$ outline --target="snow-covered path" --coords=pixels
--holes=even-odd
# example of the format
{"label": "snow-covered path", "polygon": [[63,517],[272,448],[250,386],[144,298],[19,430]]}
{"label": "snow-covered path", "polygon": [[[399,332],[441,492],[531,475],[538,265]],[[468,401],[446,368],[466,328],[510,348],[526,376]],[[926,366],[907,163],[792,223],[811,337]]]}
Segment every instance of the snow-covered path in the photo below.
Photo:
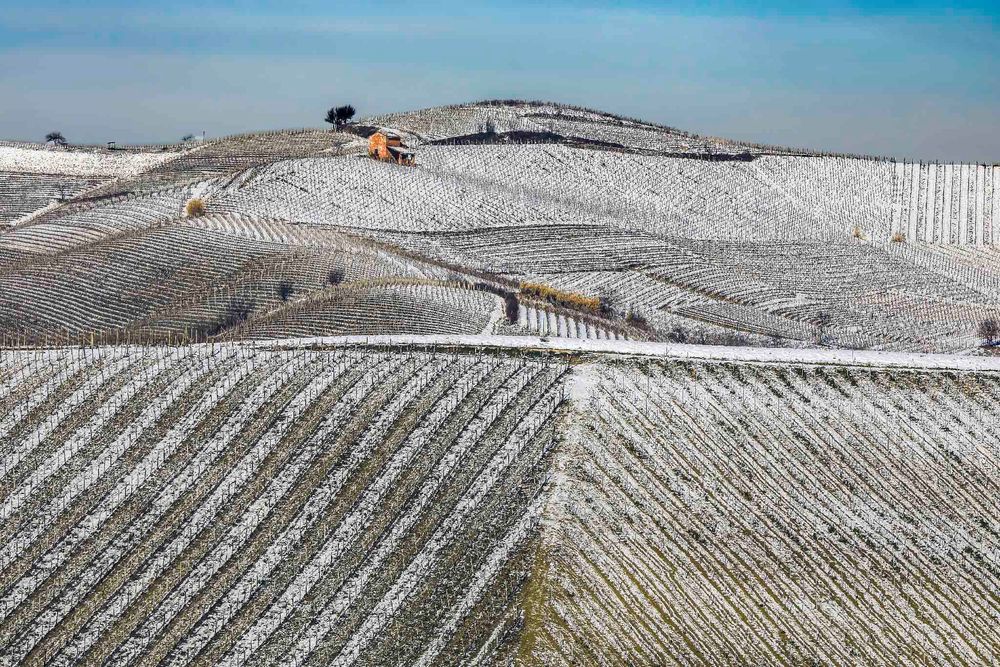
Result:
{"label": "snow-covered path", "polygon": [[626,355],[692,360],[862,366],[882,368],[904,368],[934,370],[979,371],[1000,371],[1000,357],[979,357],[956,355],[822,349],[767,348],[700,345],[614,340],[521,336],[427,336],[405,335],[401,336],[348,336],[255,341],[253,345],[266,348],[328,348],[346,346],[395,346],[411,348],[506,349]]}

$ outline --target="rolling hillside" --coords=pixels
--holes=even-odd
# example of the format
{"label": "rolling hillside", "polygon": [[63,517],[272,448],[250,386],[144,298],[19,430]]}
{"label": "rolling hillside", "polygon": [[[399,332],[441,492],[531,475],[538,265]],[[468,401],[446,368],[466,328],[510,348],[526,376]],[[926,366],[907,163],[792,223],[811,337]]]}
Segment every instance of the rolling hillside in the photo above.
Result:
{"label": "rolling hillside", "polygon": [[[370,333],[351,305],[399,297],[363,281],[377,277],[414,291],[427,278],[472,290],[486,286],[498,296],[485,333],[535,332],[764,346],[822,346],[932,352],[973,352],[982,341],[977,331],[982,321],[1000,317],[1000,258],[995,237],[1000,207],[1000,170],[996,166],[913,164],[873,158],[826,155],[694,136],[671,128],[548,103],[493,102],[432,109],[366,119],[351,132],[290,131],[235,136],[168,151],[61,151],[17,145],[4,148],[0,165],[66,175],[0,178],[3,205],[16,224],[0,235],[0,277],[8,322],[0,321],[0,337],[14,341],[200,339],[210,336]],[[418,167],[409,169],[364,158],[364,129],[390,124],[418,147]],[[378,249],[380,269],[345,274],[344,290],[323,293],[331,284],[315,277],[333,263],[325,249],[338,243]],[[603,303],[600,312],[578,308],[567,297],[535,300],[518,288],[525,281]],[[428,305],[428,321],[390,330],[429,333],[473,332],[468,326],[436,325],[445,316]],[[193,244],[199,245],[201,275],[196,281],[173,272]],[[184,218],[184,206],[192,197],[207,203],[207,221]],[[518,317],[502,317],[505,292],[521,300]],[[235,254],[226,250],[249,236],[255,241]],[[47,203],[53,188],[65,190],[62,203]],[[123,254],[153,262],[137,268]],[[463,311],[463,294],[446,307]],[[308,256],[303,275],[292,267]]]}
{"label": "rolling hillside", "polygon": [[[406,112],[361,120],[338,131],[294,130],[254,133],[174,146],[99,148],[0,142],[0,607],[0,665],[366,665],[627,666],[700,665],[987,665],[1000,663],[1000,373],[990,322],[1000,321],[1000,165],[915,164],[718,139],[592,110],[543,102],[493,101]],[[368,158],[367,135],[391,127],[416,149],[415,168]]]}
{"label": "rolling hillside", "polygon": [[123,148],[112,151],[91,147],[61,147],[0,141],[0,231],[4,226],[16,224],[48,210],[58,208],[61,204],[94,192],[102,185],[118,178],[127,178],[153,168],[177,155],[176,149],[164,147],[160,150]]}

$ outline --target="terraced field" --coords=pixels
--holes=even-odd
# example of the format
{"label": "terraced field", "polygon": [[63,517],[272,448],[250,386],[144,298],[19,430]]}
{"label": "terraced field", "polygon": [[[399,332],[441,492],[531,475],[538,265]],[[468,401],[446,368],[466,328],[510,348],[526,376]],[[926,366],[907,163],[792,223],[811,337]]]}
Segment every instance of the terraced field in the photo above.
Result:
{"label": "terraced field", "polygon": [[0,141],[0,227],[15,224],[60,207],[67,202],[94,192],[103,184],[139,173],[175,157],[178,153],[175,148],[107,150],[90,147],[56,147],[25,143]]}
{"label": "terraced field", "polygon": [[429,337],[405,347],[235,343],[173,347],[106,347],[0,353],[0,664],[231,665],[448,665],[988,664],[999,659],[1000,520],[996,514],[1000,450],[1000,364],[977,359],[973,370],[949,370],[946,357],[923,370],[907,369],[904,356],[861,367],[815,352],[809,362],[725,359],[712,348],[673,347],[675,358],[517,348],[470,349]]}
{"label": "terraced field", "polygon": [[569,292],[607,299],[620,312],[640,313],[654,329],[653,338],[691,342],[719,342],[726,332],[739,332],[745,345],[810,345],[820,341],[837,347],[928,351],[964,351],[978,347],[977,327],[981,320],[1000,317],[995,248],[965,249],[913,244],[878,245],[849,240],[838,243],[803,242],[759,244],[678,238],[628,232],[595,225],[554,225],[444,233],[380,233],[378,237],[419,253],[509,278],[550,285]]}
{"label": "terraced field", "polygon": [[[889,240],[892,204],[891,163],[818,157],[767,157],[752,161],[717,162],[554,145],[431,146],[421,150],[420,170],[405,170],[360,158],[336,160],[307,159],[276,163],[254,175],[239,190],[218,199],[218,208],[262,216],[365,228],[422,231],[452,231],[542,223],[610,224],[633,231],[729,240],[843,240],[859,225],[882,240]],[[373,191],[383,196],[371,200]],[[325,196],[336,191],[336,200]]]}
{"label": "terraced field", "polygon": [[217,178],[230,179],[247,170],[279,160],[319,155],[340,155],[353,143],[359,143],[356,136],[319,130],[290,130],[237,135],[215,139],[191,146],[174,158],[129,178],[110,183],[94,192],[93,196],[108,196],[129,193],[148,193],[184,184]]}
{"label": "terraced field", "polygon": [[[856,237],[887,244],[897,232],[910,241],[977,246],[994,244],[994,222],[1000,214],[1000,189],[993,186],[1000,169],[991,166],[941,165],[942,178],[955,174],[962,186],[920,177],[926,168],[883,160],[816,156],[764,156],[748,161],[714,161],[542,144],[518,145],[432,146],[421,149],[420,170],[404,170],[358,158],[337,160],[308,159],[277,163],[250,178],[239,191],[219,199],[219,209],[273,217],[365,228],[417,231],[453,231],[543,223],[605,224],[635,232],[739,242],[840,242]],[[371,200],[373,191],[383,196]],[[336,200],[325,196],[336,191]]]}
{"label": "terraced field", "polygon": [[491,325],[502,313],[498,297],[486,292],[480,292],[461,287],[425,283],[393,285],[380,285],[376,283],[328,289],[261,317],[252,319],[229,335],[235,338],[280,338],[287,335],[302,336],[415,334],[472,334],[489,333]]}
{"label": "terraced field", "polygon": [[1000,167],[994,165],[942,164],[898,164],[892,179],[896,202],[893,211],[893,227],[906,237],[918,241],[967,246],[978,246],[1000,243],[1000,233],[997,229],[1000,218]]}

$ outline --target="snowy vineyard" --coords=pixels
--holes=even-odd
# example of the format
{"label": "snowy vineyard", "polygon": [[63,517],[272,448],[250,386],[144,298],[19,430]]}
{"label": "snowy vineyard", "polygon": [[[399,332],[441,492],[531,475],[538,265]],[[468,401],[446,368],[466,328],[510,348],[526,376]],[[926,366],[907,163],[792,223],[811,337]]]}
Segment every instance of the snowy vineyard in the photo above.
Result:
{"label": "snowy vineyard", "polygon": [[551,133],[564,137],[627,149],[667,153],[682,153],[701,154],[707,152],[729,153],[775,151],[788,151],[783,149],[696,135],[673,128],[636,119],[626,118],[595,110],[548,102],[503,101],[497,100],[439,107],[371,117],[362,122],[401,129],[411,142],[417,144],[434,141],[446,143],[456,138],[481,133],[491,127],[494,133]]}
{"label": "snowy vineyard", "polygon": [[676,330],[720,339],[733,330],[746,336],[749,344],[772,344],[772,339],[803,346],[820,339],[820,315],[827,312],[831,319],[822,333],[824,341],[841,347],[931,351],[966,351],[980,344],[975,331],[983,319],[1000,317],[1000,256],[996,247],[945,246],[907,243],[883,247],[865,243],[743,243],[656,236],[594,226],[574,225],[541,225],[510,228],[440,233],[381,233],[377,236],[425,255],[486,271],[525,279],[583,295],[608,298],[620,312],[642,314],[660,339]]}
{"label": "snowy vineyard", "polygon": [[968,246],[1000,245],[1000,178],[1000,167],[989,165],[921,163],[898,163],[893,174],[894,203],[893,208],[893,229],[909,239],[934,243]]}
{"label": "snowy vineyard", "polygon": [[626,665],[804,664],[987,664],[1000,658],[996,599],[1000,585],[1000,487],[1000,370],[907,369],[902,355],[887,365],[850,365],[816,352],[803,364],[773,358],[689,361],[592,354],[581,359],[529,349],[460,350],[441,337],[406,347],[223,344],[165,348],[115,347],[0,352],[0,664],[231,665],[575,664]]}
{"label": "snowy vineyard", "polygon": [[238,344],[173,348],[108,348],[6,353],[0,355],[0,513],[0,663],[91,664],[435,664],[463,661],[504,649],[517,629],[516,595],[529,567],[527,547],[536,533],[541,508],[538,494],[554,439],[555,415],[564,398],[562,362],[469,353],[264,350]]}
{"label": "snowy vineyard", "polygon": [[91,194],[105,196],[126,193],[149,193],[184,184],[218,178],[228,180],[237,174],[275,161],[319,155],[339,155],[346,145],[358,139],[354,136],[313,129],[252,133],[221,138],[193,145],[153,168],[110,183]]}
{"label": "snowy vineyard", "polygon": [[[1000,166],[921,163],[821,154],[700,136],[565,104],[506,101],[440,107],[361,121],[394,128],[418,151],[416,168],[367,159],[365,127],[256,133],[162,147],[52,147],[0,141],[0,667],[17,665],[639,665],[1000,664],[1000,365],[984,343],[991,319],[1000,321]],[[967,353],[964,357],[922,357],[914,351]]]}
{"label": "snowy vineyard", "polygon": [[750,664],[985,665],[1000,661],[1000,517],[1000,375],[820,366],[816,367],[624,360],[575,369],[571,394],[579,421],[570,428],[556,457],[556,489],[547,511],[535,575],[529,586],[522,652],[538,665],[687,665]]}
{"label": "snowy vineyard", "polygon": [[75,197],[107,203],[109,198],[118,201],[185,188],[208,183],[233,185],[235,176],[271,162],[320,155],[340,155],[359,139],[351,135],[313,130],[288,130],[231,136],[202,143],[188,143],[170,146],[130,147],[107,150],[91,147],[55,147],[0,141],[0,225],[27,222],[56,208],[59,216],[79,210],[79,205],[60,205]]}
{"label": "snowy vineyard", "polygon": [[630,230],[739,241],[797,240],[847,240],[856,225],[888,241],[892,201],[892,163],[842,158],[766,157],[750,162],[714,162],[547,145],[431,146],[420,151],[420,169],[404,170],[351,155],[337,160],[310,158],[276,163],[260,170],[235,190],[220,194],[216,201],[217,210],[266,217],[363,228],[427,232],[513,227],[529,224],[602,224]]}
{"label": "snowy vineyard", "polygon": [[[928,164],[777,150],[702,138],[639,121],[561,105],[499,102],[437,108],[371,120],[398,126],[420,144],[418,168],[405,169],[364,158],[364,138],[345,132],[294,130],[250,134],[148,151],[2,145],[0,169],[20,168],[13,158],[27,154],[38,173],[0,172],[0,218],[16,224],[0,233],[0,343],[17,345],[181,341],[348,334],[538,333],[546,336],[781,346],[815,346],[967,353],[982,347],[981,324],[1000,317],[1000,266],[995,235],[1000,214],[1000,167]],[[522,299],[516,321],[503,318],[503,295],[529,281],[612,305],[600,316]],[[462,145],[435,143],[478,131],[488,120],[504,131],[543,131],[582,137],[601,144],[513,143]],[[708,144],[719,152],[750,151],[752,159],[704,159]],[[185,217],[185,206],[197,197],[208,210],[203,217]],[[92,159],[90,172],[71,162]],[[471,292],[485,282],[494,294]]]}
{"label": "snowy vineyard", "polygon": [[865,240],[888,243],[898,231],[906,241],[979,246],[997,243],[992,231],[1000,217],[1000,168],[971,165],[924,165],[868,159],[829,157],[764,156],[749,162],[719,162],[541,145],[489,146],[438,146],[422,149],[419,174],[358,159],[297,161],[277,164],[254,177],[239,192],[220,198],[219,209],[287,219],[365,228],[413,231],[452,231],[531,224],[602,224],[637,232],[743,242],[847,241],[856,233]]}
{"label": "snowy vineyard", "polygon": [[[784,150],[699,137],[641,121],[549,103],[491,102],[423,110],[364,121],[395,126],[420,148],[417,169],[404,169],[365,158],[363,133],[293,130],[249,134],[146,151],[4,145],[0,169],[20,168],[13,158],[31,157],[34,173],[0,172],[0,217],[13,225],[0,233],[0,342],[15,345],[187,341],[314,335],[529,333],[563,337],[805,347],[814,346],[966,353],[980,349],[982,323],[1000,318],[1000,267],[996,234],[1000,205],[1000,167],[915,163]],[[516,320],[503,318],[502,298],[526,281],[611,305],[600,316],[521,298]],[[591,142],[450,143],[489,124],[498,132],[547,132]],[[186,218],[186,203],[199,198],[208,214]],[[93,160],[90,172],[71,161]],[[494,295],[470,292],[485,283]]]}
{"label": "snowy vineyard", "polygon": [[76,176],[33,174],[0,171],[0,227],[11,224],[35,212],[54,206],[58,203],[78,195],[100,184],[102,179]]}
{"label": "snowy vineyard", "polygon": [[234,338],[270,338],[342,335],[442,334],[471,334],[490,333],[491,324],[501,316],[499,299],[490,293],[445,285],[421,284],[380,285],[376,284],[327,290],[322,296],[303,299],[264,317],[256,319],[231,334]]}
{"label": "snowy vineyard", "polygon": [[[553,144],[421,145],[418,173],[356,159],[365,141],[352,134],[314,130],[291,130],[240,135],[146,152],[54,149],[27,145],[0,145],[0,171],[114,178],[86,194],[91,197],[155,192],[215,179],[234,188],[216,208],[254,216],[382,229],[435,230],[550,222],[600,222],[660,233],[743,241],[782,240],[839,240],[857,230],[870,241],[887,242],[898,233],[908,241],[980,246],[995,243],[995,222],[1000,213],[1000,170],[996,166],[898,162],[886,159],[826,155],[695,136],[670,128],[563,105],[527,103],[485,103],[423,110],[366,119],[366,123],[396,127],[414,142],[441,141],[479,131],[489,121],[500,132],[549,132],[598,142],[602,148],[584,148]],[[753,160],[705,160],[705,150],[728,154],[744,152]]]}
{"label": "snowy vineyard", "polygon": [[[594,223],[528,224],[529,216],[514,228],[490,226],[434,232],[344,229],[321,223],[303,224],[272,217],[215,212],[202,218],[180,218],[185,202],[197,192],[209,192],[209,207],[227,208],[228,187],[210,184],[111,199],[47,213],[0,236],[0,332],[4,340],[46,343],[168,339],[202,340],[225,329],[232,313],[262,320],[239,330],[257,337],[379,333],[476,333],[492,326],[501,310],[500,302],[459,290],[428,292],[410,288],[346,289],[347,284],[396,279],[474,284],[482,273],[516,282],[529,280],[590,297],[610,297],[621,316],[633,311],[644,317],[655,333],[628,331],[621,320],[589,320],[580,312],[541,313],[530,302],[522,305],[518,326],[527,331],[574,337],[664,337],[676,329],[717,342],[738,331],[749,344],[814,344],[822,333],[833,345],[927,351],[966,351],[980,344],[976,329],[984,319],[999,317],[1000,283],[996,247],[907,242],[880,245],[847,238],[837,242],[740,242],[659,235]],[[823,333],[816,322],[824,311],[833,318]],[[346,284],[341,290],[329,290],[331,274]],[[311,315],[302,311],[310,303],[319,309]]]}
{"label": "snowy vineyard", "polygon": [[[226,141],[195,148],[132,179],[118,179],[95,190],[100,181],[78,177],[0,173],[0,198],[10,222],[48,208],[55,199],[79,195],[127,198],[117,209],[141,208],[145,195],[191,187],[198,182],[214,200],[213,210],[259,217],[401,231],[446,231],[539,224],[603,224],[634,231],[741,242],[784,241],[844,241],[856,233],[867,240],[886,244],[896,237],[911,242],[979,246],[997,244],[995,236],[1000,216],[1000,168],[994,166],[909,163],[838,157],[763,156],[751,162],[718,162],[544,145],[492,146],[438,146],[422,149],[419,171],[408,171],[343,154],[349,142],[341,135],[316,133],[298,141]],[[301,153],[326,156],[295,159]],[[75,213],[71,206],[59,213]]]}
{"label": "snowy vineyard", "polygon": [[0,258],[10,264],[56,254],[127,233],[142,231],[163,222],[181,217],[185,202],[194,193],[191,187],[185,187],[159,192],[153,195],[114,198],[96,203],[78,203],[52,210],[40,210],[30,219],[0,236]]}
{"label": "snowy vineyard", "polygon": [[[90,227],[79,221],[59,221],[26,227],[0,237],[0,259],[4,249],[9,253],[6,265],[0,260],[0,339],[9,344],[185,340],[201,340],[233,327],[253,336],[301,330],[310,334],[402,332],[421,333],[480,333],[500,316],[500,298],[472,290],[472,285],[442,267],[402,257],[350,238],[329,228],[313,231],[283,222],[220,216],[191,219],[168,218],[139,229],[97,230],[98,219],[112,226],[114,205],[104,208],[104,217],[89,217]],[[143,198],[151,214],[167,218],[169,209],[179,205],[175,195]],[[65,230],[77,244],[64,246],[56,229]],[[106,236],[85,242],[79,239],[91,233]]]}
{"label": "snowy vineyard", "polygon": [[637,332],[605,319],[528,300],[519,306],[520,316],[507,327],[502,297],[476,288],[483,280],[440,263],[405,254],[328,226],[296,225],[278,219],[254,218],[233,214],[211,214],[198,218],[178,218],[180,208],[193,191],[189,186],[156,194],[115,198],[102,205],[85,204],[54,219],[45,216],[0,237],[0,277],[0,342],[10,345],[201,341],[211,338],[279,338],[288,336],[406,334],[463,334],[528,332],[583,338],[637,338]]}

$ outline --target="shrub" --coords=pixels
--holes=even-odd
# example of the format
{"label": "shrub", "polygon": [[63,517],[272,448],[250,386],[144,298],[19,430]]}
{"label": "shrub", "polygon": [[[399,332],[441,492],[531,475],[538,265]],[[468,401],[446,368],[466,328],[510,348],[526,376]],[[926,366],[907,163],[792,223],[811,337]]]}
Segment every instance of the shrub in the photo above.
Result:
{"label": "shrub", "polygon": [[193,198],[187,202],[185,209],[187,216],[192,217],[199,217],[205,213],[205,205],[203,200],[199,198]]}
{"label": "shrub", "polygon": [[734,331],[726,331],[721,337],[720,344],[725,346],[740,347],[744,347],[749,346],[749,339],[742,333]]}
{"label": "shrub", "polygon": [[668,341],[676,343],[684,343],[688,342],[689,338],[687,331],[682,327],[678,325],[673,327],[673,328],[667,335]]}
{"label": "shrub", "polygon": [[995,319],[988,319],[981,322],[978,329],[978,334],[983,340],[983,346],[992,346],[996,345],[1000,336],[1000,323]]}
{"label": "shrub", "polygon": [[892,235],[891,240],[894,243],[901,243],[905,241],[905,235],[901,232],[897,231]]}
{"label": "shrub", "polygon": [[334,268],[329,271],[327,275],[327,282],[331,285],[337,285],[341,283],[345,279],[345,274],[343,270],[339,268]]}
{"label": "shrub", "polygon": [[251,302],[249,303],[231,302],[228,306],[226,311],[215,324],[208,328],[207,335],[212,336],[220,334],[226,330],[237,326],[245,322],[253,311],[255,305]]}
{"label": "shrub", "polygon": [[[496,285],[480,281],[476,281],[472,286],[475,290],[488,292],[496,295],[502,298],[508,294],[508,291]],[[464,276],[452,274],[449,279],[455,282],[462,282]]]}
{"label": "shrub", "polygon": [[629,310],[625,319],[628,324],[639,329],[650,329],[649,325],[645,317],[635,311]]}
{"label": "shrub", "polygon": [[57,131],[54,131],[47,134],[45,138],[46,142],[61,146],[67,145],[67,142],[61,132]]}
{"label": "shrub", "polygon": [[278,286],[278,295],[282,301],[288,301],[293,292],[293,286],[290,282],[286,281],[282,281]]}
{"label": "shrub", "polygon": [[489,119],[484,123],[479,126],[480,133],[489,136],[494,136],[497,134],[496,125],[492,119]]}
{"label": "shrub", "polygon": [[519,287],[522,294],[540,299],[556,305],[560,305],[571,308],[596,313],[601,312],[602,306],[601,300],[596,297],[590,297],[557,289],[543,284],[526,282],[522,282]]}

